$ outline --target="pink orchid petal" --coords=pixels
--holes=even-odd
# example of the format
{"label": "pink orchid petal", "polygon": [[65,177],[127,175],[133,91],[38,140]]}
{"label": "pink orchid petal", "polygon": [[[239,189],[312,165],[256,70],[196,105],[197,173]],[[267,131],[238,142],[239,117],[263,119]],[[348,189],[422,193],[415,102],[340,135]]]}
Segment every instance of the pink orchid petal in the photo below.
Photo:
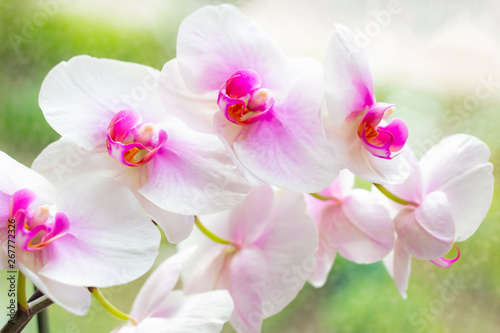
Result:
{"label": "pink orchid petal", "polygon": [[51,231],[48,233],[47,237],[52,239],[60,237],[69,231],[70,227],[70,223],[67,216],[63,213],[59,212],[55,214],[54,223],[54,224]]}
{"label": "pink orchid petal", "polygon": [[396,155],[392,152],[399,152],[403,147],[408,137],[408,130],[404,121],[399,119],[395,119],[385,126],[381,123],[382,119],[387,117],[388,113],[387,111],[395,105],[385,103],[377,103],[371,107],[362,119],[358,131],[359,137],[367,150],[375,156],[382,158],[391,159]]}
{"label": "pink orchid petal", "polygon": [[369,107],[369,109],[366,114],[362,117],[361,123],[366,123],[368,127],[373,127],[378,126],[384,117],[385,114],[388,109],[395,106],[394,104],[380,103],[375,103]]}
{"label": "pink orchid petal", "polygon": [[0,152],[0,190],[7,194],[11,195],[19,190],[26,189],[31,189],[36,190],[36,195],[37,199],[34,203],[35,206],[46,204],[51,204],[55,202],[56,192],[56,188],[46,179],[41,175],[16,161],[3,152]]}
{"label": "pink orchid petal", "polygon": [[[343,200],[342,204],[326,208],[323,212],[322,219],[322,224],[330,223],[329,235],[330,247],[334,248],[339,254],[347,259],[357,263],[372,263],[381,260],[390,252],[394,244],[394,229],[391,218],[388,211],[380,204],[370,192],[359,189],[354,189],[350,195]],[[363,211],[358,208],[363,206]]]}
{"label": "pink orchid petal", "polygon": [[263,186],[259,187],[254,187],[243,201],[232,209],[228,217],[230,221],[229,228],[229,240],[241,246],[247,246],[255,242],[262,234],[269,223],[268,216],[270,215],[274,199],[274,191],[268,186]]}
{"label": "pink orchid petal", "polygon": [[225,94],[230,97],[235,98],[240,98],[246,96],[252,90],[261,87],[262,81],[258,73],[252,70],[243,69],[245,70],[239,70],[232,74],[228,79],[225,85]]}
{"label": "pink orchid petal", "polygon": [[132,188],[137,188],[141,170],[138,168],[131,168],[121,164],[109,156],[105,144],[91,151],[86,150],[73,143],[69,139],[62,138],[57,141],[52,143],[46,147],[33,163],[32,168],[50,181],[54,185],[59,188],[74,180],[87,175],[96,175],[108,178],[116,179]]}
{"label": "pink orchid petal", "polygon": [[137,321],[141,321],[146,318],[152,316],[155,312],[160,310],[160,306],[170,294],[177,283],[179,279],[183,264],[193,253],[196,249],[194,247],[175,254],[168,258],[161,264],[154,271],[148,278],[139,291],[133,303],[130,315],[133,318]]}
{"label": "pink orchid petal", "polygon": [[276,79],[282,71],[286,63],[286,58],[277,48],[274,43],[261,28],[241,14],[237,8],[231,5],[220,5],[203,7],[185,19],[180,26],[177,39],[177,59],[181,75],[184,79],[187,87],[193,92],[201,94],[219,89],[235,71],[243,69],[252,69],[261,75],[263,86],[272,89],[276,87]]}
{"label": "pink orchid petal", "polygon": [[39,172],[57,186],[62,187],[73,179],[82,177],[86,175],[96,175],[117,180],[123,183],[133,190],[142,207],[159,225],[164,231],[169,242],[175,244],[187,238],[193,229],[193,217],[189,216],[176,214],[162,209],[142,196],[137,190],[141,185],[141,180],[145,179],[145,169],[127,167],[118,163],[108,155],[106,147],[97,148],[90,152],[83,149],[72,143],[66,139],[62,138],[59,140],[49,145],[35,160],[33,164],[33,169]]}
{"label": "pink orchid petal", "polygon": [[331,145],[339,162],[343,164],[345,168],[359,177],[368,181],[385,185],[402,183],[408,178],[410,169],[408,161],[401,156],[405,150],[410,148],[406,146],[402,149],[400,154],[389,160],[377,157],[369,152],[362,143],[358,136],[358,128],[359,120],[355,119],[345,122],[337,129],[330,120],[325,119],[325,129],[329,144]]}
{"label": "pink orchid petal", "polygon": [[227,209],[239,202],[245,197],[251,187],[232,164],[231,160],[223,146],[215,136],[196,132],[191,130],[181,122],[171,123],[165,129],[169,134],[168,144],[160,149],[152,162],[147,164],[148,176],[146,184],[138,191],[145,197],[160,208],[176,213],[188,215],[193,214],[206,214]]}
{"label": "pink orchid petal", "polygon": [[[214,289],[218,284],[223,269],[231,259],[227,255],[227,247],[219,244],[214,245],[214,242],[210,241],[212,243],[208,246],[200,246],[193,256],[193,260],[187,262],[182,272],[183,284],[183,290],[188,294],[198,293],[208,291]],[[190,238],[185,242],[181,242],[179,249],[184,249],[187,247],[192,246],[194,238]],[[204,234],[199,236],[207,238]]]}
{"label": "pink orchid petal", "polygon": [[35,286],[39,290],[57,304],[70,313],[81,316],[85,315],[89,310],[91,303],[91,294],[85,287],[79,286],[73,286],[57,282],[38,273],[39,273],[39,269],[32,263],[30,263],[25,266],[22,262],[18,262],[19,268],[29,281],[31,281]]}
{"label": "pink orchid petal", "polygon": [[379,132],[386,132],[391,134],[393,138],[390,148],[391,152],[398,152],[402,149],[405,144],[408,137],[408,129],[405,122],[395,117],[387,126],[379,126]]}
{"label": "pink orchid petal", "polygon": [[194,224],[194,215],[185,215],[173,213],[162,209],[148,200],[139,193],[135,193],[136,197],[140,202],[142,207],[148,214],[160,227],[163,231],[169,243],[176,244],[186,239],[192,232]]}
{"label": "pink orchid petal", "polygon": [[216,114],[214,118],[214,129],[225,142],[245,169],[260,180],[288,190],[306,192],[315,192],[328,186],[336,176],[341,167],[337,165],[333,152],[327,144],[323,134],[322,126],[319,116],[320,90],[318,83],[306,77],[295,82],[293,87],[281,103],[277,101],[272,110],[261,117],[259,121],[250,125],[242,126],[231,123],[225,118],[221,112]]}
{"label": "pink orchid petal", "polygon": [[426,260],[436,259],[445,254],[450,250],[454,240],[455,228],[450,206],[446,196],[443,192],[436,191],[427,195],[419,207],[403,209],[396,217],[394,221],[397,234],[399,239],[407,252],[411,255],[419,259]]}
{"label": "pink orchid petal", "polygon": [[132,110],[122,110],[115,115],[111,120],[109,126],[109,135],[112,140],[122,142],[128,137],[132,129],[144,121],[141,114]]}
{"label": "pink orchid petal", "polygon": [[159,74],[157,70],[146,66],[107,59],[99,59],[86,56],[77,56],[54,67],[45,78],[40,91],[39,103],[45,117],[49,123],[57,132],[85,149],[90,150],[105,142],[109,123],[117,112],[127,109],[132,109],[142,114],[145,122],[156,122],[164,117],[165,112],[162,107],[156,91],[157,82]]}
{"label": "pink orchid petal", "polygon": [[227,290],[216,290],[200,294],[184,296],[182,291],[176,290],[171,293],[162,303],[160,307],[167,312],[154,314],[154,317],[150,317],[140,321],[135,327],[130,324],[119,327],[112,332],[114,333],[165,333],[196,332],[217,333],[221,331],[224,323],[228,321],[234,307],[232,299]]}
{"label": "pink orchid petal", "polygon": [[262,297],[269,296],[265,294],[264,289],[267,280],[268,268],[263,253],[257,250],[249,249],[242,249],[235,257],[231,264],[229,276],[230,280],[230,285],[226,286],[234,302],[234,310],[230,319],[230,323],[237,332],[259,333],[261,330],[262,322],[264,318]]}
{"label": "pink orchid petal", "polygon": [[178,332],[177,328],[171,328],[173,329],[166,328],[167,323],[167,319],[163,318],[147,318],[140,322],[136,325],[124,324],[115,329],[110,333],[176,333]]}
{"label": "pink orchid petal", "polygon": [[[319,236],[319,245],[315,255],[316,262],[308,280],[315,288],[320,288],[326,283],[328,276],[333,265],[337,253],[336,248],[332,246],[333,242],[330,236],[333,234],[334,224],[330,223],[329,219],[322,219],[318,215],[317,225]],[[319,212],[323,213],[323,209]],[[318,201],[320,200],[314,199]]]}
{"label": "pink orchid petal", "polygon": [[[0,243],[1,243],[8,238],[7,233],[8,235],[8,220],[10,216],[10,209],[11,195],[8,194],[4,192],[0,189],[0,221],[5,221],[5,223],[0,223]],[[6,265],[6,261],[5,263],[0,264],[1,265]]]}
{"label": "pink orchid petal", "polygon": [[337,128],[354,112],[361,111],[375,103],[375,99],[373,93],[373,83],[367,60],[361,49],[356,45],[353,33],[347,28],[339,24],[335,24],[336,30],[329,42],[325,58],[325,105],[332,120]]}
{"label": "pink orchid petal", "polygon": [[326,241],[323,241],[320,236],[320,243],[319,250],[315,254],[316,263],[310,275],[308,280],[311,285],[316,288],[320,288],[325,285],[328,278],[330,272],[333,266],[337,252],[332,248],[327,246],[321,245]]}
{"label": "pink orchid petal", "polygon": [[267,275],[265,288],[262,292],[263,311],[264,319],[279,312],[294,299],[309,277],[315,265],[315,253],[318,246],[318,234],[314,222],[310,217],[305,214],[305,204],[302,194],[284,191],[276,193],[268,225],[259,239],[254,245],[261,249],[266,261]]}
{"label": "pink orchid petal", "polygon": [[174,308],[175,312],[173,316],[169,317],[162,328],[168,327],[172,327],[172,333],[183,331],[187,332],[191,331],[211,333],[217,333],[221,331],[225,322],[229,320],[234,308],[234,304],[232,298],[227,290],[215,290],[203,293],[185,296],[179,304]]}
{"label": "pink orchid petal", "polygon": [[384,264],[389,273],[393,278],[397,288],[403,299],[407,298],[406,290],[408,289],[408,284],[410,275],[411,267],[411,256],[406,251],[402,245],[398,238],[396,238],[394,250],[384,259]]}
{"label": "pink orchid petal", "polygon": [[20,210],[27,210],[30,205],[35,202],[37,198],[36,194],[32,191],[28,189],[21,189],[12,194],[10,201],[11,202],[10,209],[10,215],[14,217],[16,213]]}
{"label": "pink orchid petal", "polygon": [[333,197],[339,200],[347,196],[354,186],[355,179],[355,175],[350,172],[346,169],[343,169],[331,184],[325,189],[319,192],[319,193],[329,197]]}
{"label": "pink orchid petal", "polygon": [[177,59],[173,59],[165,64],[161,73],[159,85],[159,95],[166,109],[171,114],[177,117],[186,123],[191,128],[197,131],[208,133],[213,133],[213,115],[220,110],[216,102],[220,86],[213,90],[201,95],[189,91],[179,71]]}
{"label": "pink orchid petal", "polygon": [[[409,176],[403,183],[396,185],[384,185],[389,191],[398,197],[407,201],[420,204],[424,195],[422,185],[422,176],[418,160],[410,148],[406,146],[397,158],[403,159],[408,162],[410,169]],[[399,210],[405,207],[390,200],[390,206],[395,207]],[[378,192],[375,188],[373,191]],[[381,196],[385,197],[384,195],[380,194]]]}
{"label": "pink orchid petal", "polygon": [[360,134],[360,139],[366,150],[376,157],[380,158],[389,159],[391,158],[391,154],[390,147],[394,139],[393,139],[392,135],[383,132],[379,132],[376,138],[372,139],[373,143],[366,138],[367,134],[367,129],[364,125]]}
{"label": "pink orchid petal", "polygon": [[420,162],[424,181],[424,187],[427,192],[438,190],[446,193],[452,212],[456,230],[455,241],[463,241],[472,235],[477,229],[484,218],[492,202],[494,182],[492,173],[493,165],[489,163],[490,151],[486,144],[472,136],[464,134],[458,134],[446,138],[426,153]]}
{"label": "pink orchid petal", "polygon": [[[137,278],[146,272],[152,265],[157,255],[160,238],[160,234],[144,212],[130,190],[118,183],[108,179],[96,177],[87,177],[78,182],[72,182],[60,190],[57,206],[58,211],[65,212],[70,222],[70,229],[68,234],[49,245],[44,251],[48,261],[39,274],[68,285],[106,287],[126,283]],[[92,269],[82,269],[82,267],[92,267]]]}

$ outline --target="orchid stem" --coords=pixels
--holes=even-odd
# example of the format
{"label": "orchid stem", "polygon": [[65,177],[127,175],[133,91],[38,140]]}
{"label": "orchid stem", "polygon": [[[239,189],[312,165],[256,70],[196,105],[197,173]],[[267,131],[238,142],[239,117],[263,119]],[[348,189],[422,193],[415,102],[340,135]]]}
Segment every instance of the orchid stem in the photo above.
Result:
{"label": "orchid stem", "polygon": [[119,310],[110,303],[104,296],[98,288],[92,287],[88,287],[89,290],[95,298],[104,308],[104,309],[117,318],[123,320],[132,322],[135,325],[137,325],[137,321],[135,320],[127,314],[124,313]]}
{"label": "orchid stem", "polygon": [[17,296],[18,309],[26,313],[27,315],[29,312],[29,306],[27,301],[26,290],[26,278],[24,274],[20,271],[18,271]]}
{"label": "orchid stem", "polygon": [[231,244],[233,243],[220,237],[216,235],[206,228],[201,222],[197,216],[194,217],[195,223],[195,224],[203,234],[204,234],[213,241],[217,243],[226,245]]}
{"label": "orchid stem", "polygon": [[397,203],[402,205],[406,205],[419,206],[416,203],[402,199],[392,193],[388,190],[382,185],[374,183],[372,184],[383,194],[388,198]]}
{"label": "orchid stem", "polygon": [[316,198],[317,199],[324,201],[328,201],[333,200],[335,199],[333,198],[322,195],[318,193],[310,193],[308,194]]}

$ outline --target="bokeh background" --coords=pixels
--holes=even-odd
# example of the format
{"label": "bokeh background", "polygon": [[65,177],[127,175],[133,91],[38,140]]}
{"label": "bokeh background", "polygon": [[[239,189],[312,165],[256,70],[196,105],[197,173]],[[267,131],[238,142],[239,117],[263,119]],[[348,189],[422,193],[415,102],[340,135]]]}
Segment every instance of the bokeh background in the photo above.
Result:
{"label": "bokeh background", "polygon": [[[443,0],[439,1],[258,0],[230,1],[264,27],[289,56],[313,56],[321,61],[335,22],[339,22],[354,30],[370,61],[378,100],[398,104],[395,115],[406,120],[410,130],[410,144],[419,156],[447,135],[463,132],[475,135],[490,145],[492,164],[500,165],[500,114],[500,2],[492,0],[466,1]],[[58,63],[80,54],[137,62],[161,69],[164,63],[174,57],[176,33],[182,19],[201,6],[221,2],[201,0],[108,0],[0,0],[0,149],[29,167],[41,149],[59,137],[45,121],[37,102],[40,85],[48,71]],[[284,311],[264,322],[262,332],[500,332],[500,249],[499,200],[497,192],[488,215],[472,238],[460,244],[463,257],[452,267],[445,270],[425,261],[413,260],[407,301],[401,298],[382,264],[356,265],[338,257],[325,288],[317,289],[307,285]],[[50,333],[109,332],[120,323],[94,302],[88,316],[76,317],[55,306],[49,308]],[[105,294],[121,309],[127,312],[144,278],[126,285],[105,290]],[[0,305],[3,310],[7,300],[4,271],[0,283]],[[158,262],[170,255],[175,250],[164,241]],[[32,322],[25,332],[36,332],[36,325]],[[7,319],[1,309],[0,325]],[[223,332],[234,332],[227,324]]]}

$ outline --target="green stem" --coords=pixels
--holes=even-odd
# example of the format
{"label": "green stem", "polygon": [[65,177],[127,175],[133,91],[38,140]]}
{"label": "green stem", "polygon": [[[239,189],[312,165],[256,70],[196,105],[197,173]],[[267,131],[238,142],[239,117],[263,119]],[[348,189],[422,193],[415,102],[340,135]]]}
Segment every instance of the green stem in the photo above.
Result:
{"label": "green stem", "polygon": [[98,288],[92,287],[88,287],[89,290],[96,299],[104,308],[104,309],[117,318],[123,320],[130,321],[135,325],[137,325],[137,322],[131,317],[129,315],[122,312],[112,305],[104,296]]}
{"label": "green stem", "polygon": [[206,228],[201,222],[197,216],[194,217],[195,223],[195,224],[203,234],[204,234],[213,241],[217,243],[226,245],[231,244],[233,243],[220,237],[216,235]]}
{"label": "green stem", "polygon": [[324,201],[328,201],[332,200],[336,201],[335,198],[325,196],[318,193],[310,193],[308,194],[316,198],[317,199]]}
{"label": "green stem", "polygon": [[382,185],[374,183],[372,184],[383,194],[388,198],[397,203],[402,205],[406,205],[419,206],[419,205],[413,202],[402,199],[392,193],[388,190]]}
{"label": "green stem", "polygon": [[29,306],[27,301],[26,290],[26,278],[22,272],[18,271],[17,295],[17,297],[18,309],[26,313],[27,315],[29,312]]}

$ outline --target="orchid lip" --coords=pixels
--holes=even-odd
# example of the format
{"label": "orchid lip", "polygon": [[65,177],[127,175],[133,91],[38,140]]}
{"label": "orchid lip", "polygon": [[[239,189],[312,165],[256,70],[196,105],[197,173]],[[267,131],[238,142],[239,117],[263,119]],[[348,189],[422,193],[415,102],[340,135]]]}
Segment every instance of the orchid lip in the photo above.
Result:
{"label": "orchid lip", "polygon": [[36,251],[44,248],[54,241],[64,236],[68,233],[70,225],[69,220],[66,214],[62,212],[57,212],[54,217],[50,217],[50,211],[49,206],[45,205],[39,206],[34,210],[32,206],[36,199],[36,195],[31,191],[27,189],[23,189],[14,193],[11,197],[9,220],[16,220],[16,239],[21,248],[27,251]]}
{"label": "orchid lip", "polygon": [[120,162],[125,165],[134,167],[143,165],[147,163],[152,159],[167,140],[167,133],[162,129],[156,132],[153,124],[150,123],[142,124],[142,117],[138,112],[130,110],[122,110],[113,117],[108,127],[107,142],[107,147],[109,155]]}
{"label": "orchid lip", "polygon": [[358,135],[365,148],[374,156],[385,159],[391,159],[397,156],[407,141],[408,135],[408,130],[405,122],[399,119],[393,119],[387,126],[380,126],[380,122],[390,116],[394,110],[394,105],[383,103],[376,103],[371,106],[363,117],[358,127]]}
{"label": "orchid lip", "polygon": [[255,123],[274,106],[274,99],[268,89],[261,87],[262,81],[259,74],[251,69],[235,71],[220,89],[217,103],[220,109],[225,115],[228,120],[236,124],[243,125]]}

